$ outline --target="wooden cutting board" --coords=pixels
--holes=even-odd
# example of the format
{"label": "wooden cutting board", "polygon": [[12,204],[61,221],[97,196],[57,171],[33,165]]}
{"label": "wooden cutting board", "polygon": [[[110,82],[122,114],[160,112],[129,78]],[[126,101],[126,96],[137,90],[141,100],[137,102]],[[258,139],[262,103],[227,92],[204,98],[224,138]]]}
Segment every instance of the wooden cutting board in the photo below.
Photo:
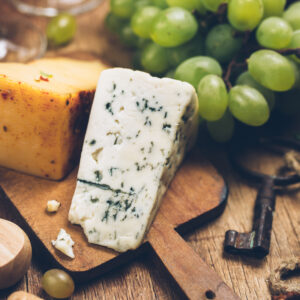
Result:
{"label": "wooden cutting board", "polygon": [[[190,299],[238,299],[219,277],[211,270],[205,264],[193,251],[178,234],[174,229],[181,233],[186,232],[219,215],[225,207],[227,195],[227,188],[223,179],[213,166],[199,153],[195,151],[185,161],[177,173],[163,200],[161,207],[148,234],[145,243],[137,251],[131,251],[121,254],[106,248],[88,243],[80,226],[72,225],[68,222],[67,216],[75,187],[77,170],[73,171],[67,178],[60,182],[55,182],[26,175],[6,169],[0,168],[0,185],[6,196],[0,201],[7,201],[15,207],[40,241],[60,266],[65,269],[79,279],[88,278],[99,275],[127,261],[145,249],[150,244],[175,279]],[[71,236],[75,243],[74,249],[75,259],[69,259],[54,248],[50,242],[56,238],[60,228],[64,228]],[[57,214],[50,214],[45,211],[47,201],[53,199],[58,200],[62,204]],[[208,298],[214,294],[218,297]]]}

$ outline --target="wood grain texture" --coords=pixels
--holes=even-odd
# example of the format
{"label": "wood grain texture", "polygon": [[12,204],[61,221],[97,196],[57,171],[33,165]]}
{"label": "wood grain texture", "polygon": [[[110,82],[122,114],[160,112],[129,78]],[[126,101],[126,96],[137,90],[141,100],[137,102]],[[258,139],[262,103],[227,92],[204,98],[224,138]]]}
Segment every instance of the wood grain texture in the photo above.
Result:
{"label": "wood grain texture", "polygon": [[[81,228],[68,223],[68,213],[76,184],[77,170],[73,171],[67,178],[59,182],[51,181],[23,174],[0,167],[0,186],[7,197],[3,197],[12,203],[37,237],[61,266],[78,278],[85,279],[101,274],[135,256],[134,250],[121,254],[107,248],[88,243]],[[212,217],[223,210],[226,198],[226,187],[222,178],[212,166],[203,157],[200,153],[192,153],[179,169],[166,194],[154,222],[158,226],[166,223],[172,228],[180,226],[184,228],[190,220],[201,222],[201,216],[210,213]],[[56,239],[59,229],[64,228],[71,236],[75,243],[73,248],[76,259],[70,259],[53,247],[51,241]],[[51,214],[46,211],[47,201],[53,199],[58,201],[62,204],[57,213]],[[157,244],[152,237],[149,242]],[[212,211],[217,211],[214,215]]]}
{"label": "wood grain texture", "polygon": [[206,264],[180,236],[174,230],[172,226],[166,222],[155,222],[152,227],[148,235],[148,238],[155,252],[160,258],[173,277],[180,286],[187,297],[191,300],[205,300],[209,299],[222,300],[239,300],[240,298],[236,295],[231,290],[213,270],[209,268]]}
{"label": "wood grain texture", "polygon": [[[228,183],[230,192],[227,207],[221,217],[184,237],[200,257],[215,270],[226,283],[244,300],[271,300],[267,285],[266,280],[272,270],[276,268],[283,259],[300,256],[300,193],[296,190],[278,197],[274,219],[270,254],[261,261],[250,258],[242,258],[224,254],[223,249],[224,233],[229,229],[233,229],[243,232],[251,229],[254,203],[256,192],[255,188],[247,185],[229,166],[226,159],[226,149],[222,148],[207,151],[211,159],[222,172]],[[107,300],[116,299],[120,300],[143,299],[150,300],[154,299],[173,300],[185,299],[184,295],[153,252],[148,251],[133,261],[114,271],[86,284],[78,285],[72,300],[90,300],[99,299]],[[90,50],[97,56],[101,57],[110,64],[124,66],[128,66],[128,52],[122,47],[103,28],[103,18],[108,6],[107,2],[93,12],[77,17],[79,29],[73,42],[66,47],[58,50],[59,53],[69,53],[76,50]],[[0,291],[0,300],[6,300],[8,295],[15,290],[26,290],[45,299],[50,300],[41,289],[40,282],[43,272],[51,267],[50,262],[43,257],[39,250],[34,249],[33,261],[27,276],[12,289]],[[20,16],[4,1],[0,1],[0,10],[1,14],[29,19],[43,29],[48,19]],[[23,226],[22,221],[4,201],[0,201],[0,217],[9,219]],[[273,168],[278,159],[272,157],[264,160],[250,159],[249,163],[258,168]],[[51,51],[48,55],[54,54],[58,51]]]}

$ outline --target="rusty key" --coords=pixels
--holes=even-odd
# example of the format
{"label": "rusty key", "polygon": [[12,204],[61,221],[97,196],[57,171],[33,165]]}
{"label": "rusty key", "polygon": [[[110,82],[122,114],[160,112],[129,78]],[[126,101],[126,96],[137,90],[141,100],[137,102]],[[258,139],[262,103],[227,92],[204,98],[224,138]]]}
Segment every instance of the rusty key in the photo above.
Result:
{"label": "rusty key", "polygon": [[224,250],[229,253],[236,254],[244,254],[254,256],[258,258],[263,258],[269,253],[273,216],[273,212],[275,209],[275,205],[276,197],[274,189],[274,180],[269,178],[264,180],[261,187],[258,192],[255,204],[253,226],[252,231],[248,233],[242,233],[232,230],[227,231],[225,235]]}
{"label": "rusty key", "polygon": [[[262,258],[268,255],[270,246],[271,234],[272,229],[273,213],[275,209],[276,196],[276,192],[275,188],[279,186],[287,186],[300,182],[300,177],[298,174],[294,174],[286,176],[268,175],[248,169],[240,162],[238,158],[245,148],[249,148],[249,144],[240,143],[238,147],[232,149],[229,156],[231,163],[244,177],[261,184],[260,188],[257,195],[254,211],[253,227],[251,232],[247,233],[240,233],[234,230],[227,231],[225,235],[224,247],[224,251],[233,254],[241,254],[253,256],[257,258]],[[268,147],[272,144],[287,148],[292,148],[299,151],[300,149],[300,141],[289,138],[279,137],[275,137],[256,141],[256,145],[268,143]],[[285,152],[279,151],[280,155]]]}

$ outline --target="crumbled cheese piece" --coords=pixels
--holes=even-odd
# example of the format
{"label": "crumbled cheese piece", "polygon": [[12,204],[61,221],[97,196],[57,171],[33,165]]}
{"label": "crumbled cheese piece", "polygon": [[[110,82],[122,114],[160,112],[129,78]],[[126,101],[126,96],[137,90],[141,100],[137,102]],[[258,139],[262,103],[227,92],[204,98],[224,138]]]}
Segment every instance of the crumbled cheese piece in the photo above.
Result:
{"label": "crumbled cheese piece", "polygon": [[46,211],[47,210],[49,212],[57,212],[61,204],[61,203],[56,200],[49,200],[47,203]]}
{"label": "crumbled cheese piece", "polygon": [[60,229],[60,231],[58,235],[56,240],[52,240],[52,245],[57,249],[66,255],[71,258],[75,258],[75,257],[72,246],[75,244],[71,237],[64,229]]}

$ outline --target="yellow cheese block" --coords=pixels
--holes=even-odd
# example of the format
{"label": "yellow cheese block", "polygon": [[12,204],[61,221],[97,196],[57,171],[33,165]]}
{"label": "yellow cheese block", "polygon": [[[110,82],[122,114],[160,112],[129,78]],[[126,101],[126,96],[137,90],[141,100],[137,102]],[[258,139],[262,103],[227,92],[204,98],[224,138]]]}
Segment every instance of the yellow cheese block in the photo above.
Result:
{"label": "yellow cheese block", "polygon": [[6,167],[30,174],[56,180],[62,179],[74,166],[78,161],[91,105],[99,76],[106,66],[97,61],[91,61],[87,62],[64,58],[51,58],[38,60],[28,64],[10,63],[0,63],[0,166]]}

